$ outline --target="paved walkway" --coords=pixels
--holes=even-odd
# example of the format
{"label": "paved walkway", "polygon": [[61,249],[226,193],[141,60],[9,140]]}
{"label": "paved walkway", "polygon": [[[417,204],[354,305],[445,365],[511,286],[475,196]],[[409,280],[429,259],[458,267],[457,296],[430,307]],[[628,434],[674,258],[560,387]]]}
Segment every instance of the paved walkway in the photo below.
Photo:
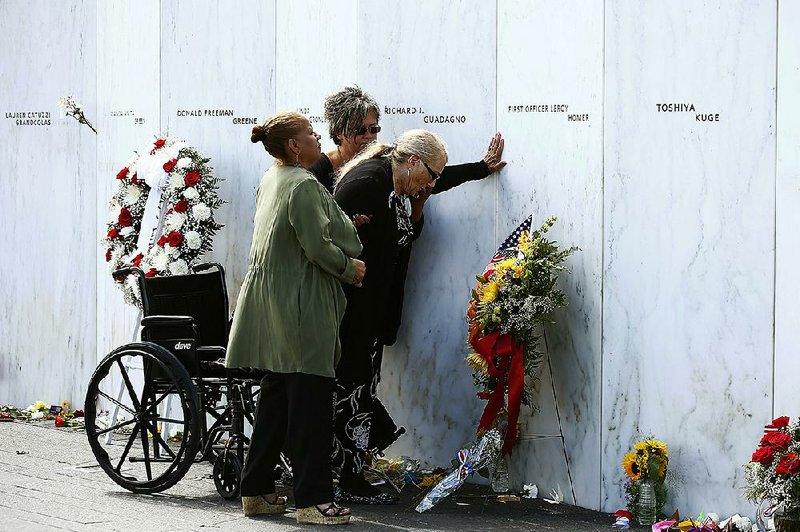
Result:
{"label": "paved walkway", "polygon": [[[207,530],[252,531],[332,529],[328,527],[297,526],[292,513],[277,517],[252,519],[243,517],[239,501],[225,501],[215,491],[209,464],[195,464],[175,487],[156,495],[138,495],[127,492],[113,483],[97,465],[83,433],[67,429],[56,429],[50,421],[31,423],[0,423],[0,530],[5,531],[189,531]],[[465,486],[459,493],[423,515],[412,510],[422,493],[412,486],[403,490],[403,501],[399,505],[377,507],[353,506],[354,518],[345,530],[487,530],[608,531],[613,520],[609,515],[563,505],[549,505],[539,500],[524,500],[519,503],[500,503],[487,494],[487,487]]]}

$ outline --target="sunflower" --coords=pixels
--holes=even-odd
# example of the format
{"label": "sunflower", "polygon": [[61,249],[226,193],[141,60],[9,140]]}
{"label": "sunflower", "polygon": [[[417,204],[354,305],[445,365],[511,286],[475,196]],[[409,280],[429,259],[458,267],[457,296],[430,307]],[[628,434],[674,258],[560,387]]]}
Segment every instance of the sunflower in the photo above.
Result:
{"label": "sunflower", "polygon": [[650,439],[645,441],[646,445],[652,450],[650,451],[655,451],[654,454],[660,455],[664,457],[668,457],[668,451],[666,443],[655,439]]}
{"label": "sunflower", "polygon": [[637,457],[636,453],[630,452],[625,454],[622,465],[626,473],[633,481],[637,481],[641,479],[642,472],[637,461]]}

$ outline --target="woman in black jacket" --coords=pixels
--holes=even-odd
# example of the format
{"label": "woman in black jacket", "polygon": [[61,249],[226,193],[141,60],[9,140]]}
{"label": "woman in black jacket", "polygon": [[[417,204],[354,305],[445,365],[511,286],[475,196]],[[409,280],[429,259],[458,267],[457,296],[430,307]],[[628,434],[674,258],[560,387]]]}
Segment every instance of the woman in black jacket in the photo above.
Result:
{"label": "woman in black jacket", "polygon": [[416,220],[412,219],[411,199],[433,186],[448,161],[446,147],[438,136],[426,130],[410,130],[401,135],[393,145],[374,145],[342,168],[342,176],[335,189],[334,197],[348,216],[369,213],[370,221],[357,229],[364,249],[359,258],[365,262],[370,272],[358,291],[345,289],[347,305],[340,329],[342,357],[336,369],[337,403],[335,430],[340,446],[337,465],[341,466],[338,500],[359,503],[381,503],[394,502],[396,498],[380,491],[369,484],[363,476],[367,451],[370,447],[370,431],[375,402],[376,387],[380,377],[380,359],[376,360],[377,347],[384,339],[388,306],[400,254],[420,233],[424,220],[420,213]]}
{"label": "woman in black jacket", "polygon": [[[336,147],[321,156],[309,169],[326,188],[333,192],[335,177],[339,170],[368,145],[376,141],[379,132],[380,106],[371,96],[356,86],[347,86],[325,98],[324,113],[330,136]],[[433,186],[427,187],[411,199],[413,222],[418,224],[421,231],[423,207],[430,194],[438,194],[467,182],[482,179],[503,168],[507,163],[502,159],[504,144],[502,136],[498,132],[490,140],[486,153],[482,159],[473,163],[446,166]],[[410,242],[399,251],[393,271],[393,278],[385,300],[382,329],[375,346],[374,363],[380,367],[384,345],[394,345],[401,320],[405,283],[412,247]],[[368,448],[380,453],[397,439],[401,433],[381,402],[375,397]],[[356,226],[368,222],[367,211],[353,214]]]}

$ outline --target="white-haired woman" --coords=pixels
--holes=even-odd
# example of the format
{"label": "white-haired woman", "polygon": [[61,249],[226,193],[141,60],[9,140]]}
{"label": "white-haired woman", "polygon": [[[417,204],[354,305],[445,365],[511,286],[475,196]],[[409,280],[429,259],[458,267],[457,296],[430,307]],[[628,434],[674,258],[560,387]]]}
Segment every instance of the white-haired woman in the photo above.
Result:
{"label": "white-haired woman", "polygon": [[444,142],[435,134],[425,130],[411,130],[402,134],[393,145],[374,145],[345,165],[333,196],[347,215],[370,213],[371,220],[357,229],[364,249],[360,257],[368,267],[369,273],[358,290],[345,288],[347,304],[340,330],[342,357],[336,369],[337,403],[334,429],[340,446],[335,465],[341,466],[337,499],[346,502],[374,504],[396,502],[396,497],[380,491],[364,479],[365,454],[370,447],[370,431],[376,398],[376,389],[380,376],[380,358],[375,346],[382,342],[388,308],[386,302],[394,282],[398,255],[418,236],[424,219],[412,220],[411,198],[432,187],[447,163],[447,152]]}
{"label": "white-haired woman", "polygon": [[[345,87],[327,97],[324,103],[324,114],[335,148],[322,155],[309,169],[326,188],[332,192],[335,177],[350,160],[376,140],[381,129],[379,122],[381,116],[379,104],[367,93],[356,85]],[[504,140],[498,132],[490,140],[485,155],[477,162],[445,166],[434,185],[423,190],[411,199],[413,222],[420,222],[424,205],[430,194],[438,194],[470,181],[480,180],[502,169],[507,164],[503,159]],[[384,345],[394,345],[401,321],[405,281],[412,249],[411,244],[403,248],[398,256],[391,287],[386,297],[383,332],[375,348],[376,363],[380,365]],[[395,441],[401,433],[383,405],[376,398],[369,445],[369,449],[381,452]],[[358,226],[369,221],[369,212],[353,212],[353,221]]]}

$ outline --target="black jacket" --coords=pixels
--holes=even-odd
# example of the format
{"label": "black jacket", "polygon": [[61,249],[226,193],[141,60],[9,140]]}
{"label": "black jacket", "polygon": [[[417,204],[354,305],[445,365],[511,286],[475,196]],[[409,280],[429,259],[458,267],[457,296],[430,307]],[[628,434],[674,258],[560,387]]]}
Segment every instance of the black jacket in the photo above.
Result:
{"label": "black jacket", "polygon": [[[404,296],[404,286],[413,245],[409,244],[403,248],[395,250],[395,263],[390,268],[382,264],[381,268],[384,273],[391,271],[392,276],[390,285],[380,295],[386,306],[380,311],[382,324],[376,336],[383,345],[394,345],[401,321]],[[445,167],[433,190],[434,195],[444,192],[469,181],[483,179],[490,174],[488,166],[482,161]],[[348,215],[359,214],[375,214],[366,209],[370,206],[353,197],[362,190],[372,188],[361,185],[349,187],[346,192],[335,194],[336,199]],[[312,165],[309,169],[332,194],[335,173],[328,157],[323,153],[319,160]],[[388,208],[388,194],[392,191],[391,170],[386,160],[383,169],[389,179],[384,182],[381,194],[386,193],[382,201],[378,198],[364,199],[365,202],[376,202],[383,201],[383,206]],[[424,222],[424,217],[415,228],[416,236],[421,232]],[[372,274],[370,264],[366,260],[368,275]],[[378,231],[365,231],[365,233],[374,234]],[[348,181],[357,179],[357,175],[352,178],[348,177]],[[363,240],[362,231],[359,229],[359,235]],[[371,225],[374,221],[365,225]]]}

